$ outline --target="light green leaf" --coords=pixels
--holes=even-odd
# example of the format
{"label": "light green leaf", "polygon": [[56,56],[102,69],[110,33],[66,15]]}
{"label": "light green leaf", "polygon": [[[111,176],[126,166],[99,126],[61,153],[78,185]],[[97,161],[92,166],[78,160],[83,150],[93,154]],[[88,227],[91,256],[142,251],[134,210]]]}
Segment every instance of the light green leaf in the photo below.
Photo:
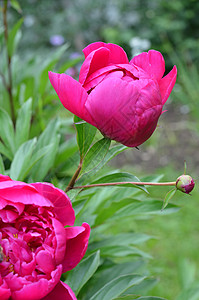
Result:
{"label": "light green leaf", "polygon": [[66,283],[70,286],[77,296],[82,287],[84,286],[86,282],[90,279],[97,269],[100,263],[100,253],[98,250],[97,252],[91,255],[85,259],[80,262],[76,267],[76,268],[71,271],[67,273],[67,280],[64,282]]}
{"label": "light green leaf", "polygon": [[21,14],[22,12],[22,10],[18,1],[16,0],[10,0],[10,3],[13,8],[19,13]]}
{"label": "light green leaf", "polygon": [[[113,173],[102,177],[92,182],[92,184],[104,183],[121,182],[138,182],[140,181],[136,176],[126,172],[116,172],[118,173]],[[131,187],[138,188],[147,192],[147,189],[143,186],[128,184],[123,184],[125,185],[120,185],[118,186]]]}
{"label": "light green leaf", "polygon": [[165,209],[169,202],[175,194],[177,190],[175,187],[174,189],[170,190],[166,195],[164,199],[163,206],[162,205],[162,210]]}
{"label": "light green leaf", "polygon": [[105,237],[101,240],[90,244],[89,245],[88,251],[94,251],[101,248],[109,246],[109,247],[113,246],[122,245],[135,245],[146,241],[150,239],[151,238],[149,235],[138,233],[121,233],[123,234],[112,235],[109,237]]}
{"label": "light green leaf", "polygon": [[111,140],[106,138],[103,138],[94,144],[89,150],[87,154],[84,159],[80,176],[85,173],[87,173],[98,166],[102,161],[106,155],[110,146]]}
{"label": "light green leaf", "polygon": [[135,247],[123,245],[117,245],[113,246],[108,246],[100,248],[100,252],[102,257],[125,257],[129,255],[141,256],[140,257],[151,259],[150,258],[152,257],[147,253],[142,251]]}
{"label": "light green leaf", "polygon": [[12,121],[10,117],[6,111],[1,108],[0,109],[0,129],[1,127],[0,133],[0,137],[2,140],[5,146],[9,149],[10,149],[12,154],[16,153],[15,152],[15,148],[14,129]]}
{"label": "light green leaf", "polygon": [[16,149],[18,149],[21,144],[28,140],[29,134],[31,117],[32,99],[30,98],[23,104],[18,113],[18,116],[16,122],[16,126],[15,139]]}
{"label": "light green leaf", "polygon": [[83,61],[83,56],[80,56],[80,57],[70,60],[63,64],[61,66],[58,70],[58,73],[63,73],[68,69],[75,66],[79,63]]}
{"label": "light green leaf", "polygon": [[54,166],[56,167],[63,163],[75,153],[78,149],[75,138],[71,138],[68,140],[63,142],[59,147],[55,160]]}
{"label": "light green leaf", "polygon": [[42,96],[45,91],[48,81],[49,83],[48,75],[48,71],[51,71],[54,67],[63,54],[65,52],[69,45],[67,44],[65,44],[59,48],[51,57],[50,61],[48,60],[45,64],[45,66],[41,73],[39,81],[39,92]]}
{"label": "light green leaf", "polygon": [[4,175],[5,171],[4,164],[1,154],[0,155],[0,174]]}
{"label": "light green leaf", "polygon": [[136,300],[134,299],[139,300],[166,300],[166,299],[161,297],[145,296],[141,297],[131,294],[133,295],[128,295],[119,297],[114,299],[115,300]]}
{"label": "light green leaf", "polygon": [[8,36],[8,53],[10,57],[12,56],[14,52],[16,47],[17,35],[21,26],[23,22],[23,18],[21,18],[14,26],[10,32]]}
{"label": "light green leaf", "polygon": [[86,123],[81,123],[82,120],[76,116],[74,116],[74,122],[76,123],[77,137],[77,141],[79,149],[80,154],[80,158],[83,159],[93,140],[95,136],[97,130],[98,129],[93,126],[85,122]]}
{"label": "light green leaf", "polygon": [[165,298],[152,296],[145,296],[137,298],[137,300],[167,300]]}
{"label": "light green leaf", "polygon": [[18,180],[22,181],[24,180],[28,170],[32,154],[36,144],[36,138],[33,139],[28,141],[21,145],[19,149],[17,151],[12,162],[10,170],[10,177],[14,180]]}
{"label": "light green leaf", "polygon": [[139,283],[145,278],[144,276],[134,275],[123,275],[114,279],[110,282],[109,282],[103,287],[95,294],[89,299],[92,300],[111,300],[121,295],[124,291],[130,287]]}
{"label": "light green leaf", "polygon": [[13,155],[9,148],[7,148],[4,144],[3,145],[1,141],[0,143],[0,153],[4,155],[10,160],[12,160],[13,156]]}

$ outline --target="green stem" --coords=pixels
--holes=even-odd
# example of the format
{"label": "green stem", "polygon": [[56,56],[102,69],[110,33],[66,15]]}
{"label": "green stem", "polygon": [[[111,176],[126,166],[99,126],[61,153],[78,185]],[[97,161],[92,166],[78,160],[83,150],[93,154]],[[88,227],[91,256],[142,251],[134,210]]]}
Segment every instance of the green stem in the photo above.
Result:
{"label": "green stem", "polygon": [[164,182],[160,183],[152,182],[114,182],[112,183],[103,183],[87,185],[78,186],[74,186],[70,189],[79,189],[88,188],[97,187],[112,186],[123,185],[127,184],[138,185],[143,185],[160,186],[175,186],[176,184],[176,182]]}
{"label": "green stem", "polygon": [[4,85],[8,92],[10,105],[11,115],[13,121],[14,127],[15,125],[15,120],[16,122],[15,115],[14,105],[13,94],[13,90],[12,77],[11,60],[11,56],[9,55],[8,46],[8,32],[7,15],[7,5],[8,1],[6,0],[4,0],[3,13],[4,34],[5,41],[7,54],[7,58],[8,76],[8,84],[5,85],[5,82]]}

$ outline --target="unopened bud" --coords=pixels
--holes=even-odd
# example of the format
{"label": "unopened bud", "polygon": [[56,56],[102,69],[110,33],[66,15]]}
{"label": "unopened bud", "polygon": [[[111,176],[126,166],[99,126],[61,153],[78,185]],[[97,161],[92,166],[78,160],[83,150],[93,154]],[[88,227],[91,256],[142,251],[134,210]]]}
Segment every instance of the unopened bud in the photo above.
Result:
{"label": "unopened bud", "polygon": [[181,191],[188,194],[193,190],[195,184],[193,178],[191,176],[187,175],[182,175],[178,177],[176,181],[176,188]]}

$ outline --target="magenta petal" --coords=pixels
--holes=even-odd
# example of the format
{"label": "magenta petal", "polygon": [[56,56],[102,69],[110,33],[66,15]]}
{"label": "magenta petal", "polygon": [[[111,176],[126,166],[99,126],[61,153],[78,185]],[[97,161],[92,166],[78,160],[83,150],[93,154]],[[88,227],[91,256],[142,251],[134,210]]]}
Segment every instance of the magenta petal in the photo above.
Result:
{"label": "magenta petal", "polygon": [[6,300],[10,299],[11,293],[9,288],[5,280],[1,278],[1,275],[0,277],[0,299],[2,300]]}
{"label": "magenta petal", "polygon": [[70,287],[68,285],[61,281],[59,281],[57,285],[55,287],[46,297],[42,298],[42,300],[77,300],[77,299],[74,293]]}
{"label": "magenta petal", "polygon": [[12,179],[8,176],[0,174],[0,182],[5,181],[11,181]]}
{"label": "magenta petal", "polygon": [[32,183],[34,184],[30,184],[35,187],[40,194],[42,195],[51,202],[54,206],[54,211],[56,215],[59,220],[64,226],[68,225],[72,226],[74,224],[75,220],[75,214],[69,197],[61,190],[53,186],[52,184],[48,183]]}
{"label": "magenta petal", "polygon": [[89,45],[85,48],[83,50],[85,57],[86,58],[91,52],[100,48],[100,47],[104,47],[110,50],[109,60],[108,62],[109,64],[124,63],[129,63],[127,56],[124,50],[119,46],[115,44],[109,43],[97,42]]}
{"label": "magenta petal", "polygon": [[177,75],[177,69],[175,65],[172,70],[164,77],[160,80],[159,84],[161,96],[162,96],[162,100],[163,104],[165,104],[175,84]]}
{"label": "magenta petal", "polygon": [[87,223],[83,223],[82,226],[72,227],[65,228],[66,232],[67,241],[66,244],[66,248],[65,257],[62,264],[63,264],[63,272],[65,272],[74,268],[80,261],[83,257],[87,249],[89,237],[90,235],[90,227]]}
{"label": "magenta petal", "polygon": [[90,75],[96,71],[107,66],[109,58],[109,54],[110,52],[108,49],[104,48],[100,48],[90,53],[86,58],[83,64],[82,65],[79,76],[79,82],[83,85],[86,80],[89,76]]}
{"label": "magenta petal", "polygon": [[39,270],[47,274],[51,273],[55,268],[55,261],[54,257],[52,257],[51,253],[50,253],[46,250],[42,250],[38,252],[36,256],[36,260],[38,267]]}
{"label": "magenta petal", "polygon": [[56,219],[52,219],[52,224],[54,229],[56,241],[57,244],[55,248],[55,256],[56,264],[58,264],[62,263],[63,259],[64,259],[66,246],[66,234],[65,229],[62,223],[61,223]]}
{"label": "magenta petal", "polygon": [[144,52],[136,56],[132,59],[130,63],[132,63],[139,67],[140,67],[149,74],[152,78],[157,78],[155,79],[160,80],[164,74],[165,70],[165,64],[164,59],[161,53],[157,51],[153,50],[151,50],[147,53],[148,52]]}
{"label": "magenta petal", "polygon": [[93,125],[94,125],[94,123],[91,117],[85,108],[85,103],[87,99],[87,92],[82,88],[81,84],[69,76],[65,74],[56,74],[58,73],[49,72],[49,77],[50,81],[54,88],[58,96],[64,107],[77,116],[81,118],[87,122]]}

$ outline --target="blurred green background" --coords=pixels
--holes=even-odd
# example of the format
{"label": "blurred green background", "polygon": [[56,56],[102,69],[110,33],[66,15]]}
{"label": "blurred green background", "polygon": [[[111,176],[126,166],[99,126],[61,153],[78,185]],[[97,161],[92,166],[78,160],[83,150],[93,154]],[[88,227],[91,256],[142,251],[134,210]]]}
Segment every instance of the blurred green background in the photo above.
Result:
{"label": "blurred green background", "polygon": [[[152,48],[161,51],[166,61],[166,70],[169,71],[175,63],[178,69],[178,77],[176,85],[165,107],[166,111],[162,116],[159,122],[159,126],[149,141],[139,147],[139,150],[131,149],[115,158],[112,163],[112,168],[118,167],[125,171],[129,171],[138,176],[144,176],[150,174],[164,174],[164,180],[173,181],[183,173],[184,159],[187,163],[188,171],[197,183],[199,170],[199,157],[198,153],[199,139],[199,70],[199,2],[195,0],[177,0],[173,1],[155,0],[103,0],[99,1],[87,0],[41,0],[19,0],[22,11],[9,10],[9,23],[13,24],[23,15],[24,21],[22,28],[22,36],[18,48],[18,55],[24,62],[34,56],[41,59],[50,57],[58,48],[67,43],[69,47],[63,55],[63,61],[81,56],[81,51],[87,44],[97,41],[112,42],[121,45],[128,54],[129,60],[134,55]],[[158,238],[146,243],[144,247],[156,259],[150,261],[149,266],[152,274],[159,277],[160,281],[151,292],[155,295],[165,297],[171,300],[176,299],[180,300],[199,299],[199,294],[193,297],[179,295],[185,289],[193,288],[199,278],[199,240],[198,227],[199,217],[198,188],[197,186],[190,197],[178,192],[172,201],[182,207],[179,212],[171,215],[159,216],[144,220],[137,220],[132,226],[139,231],[145,232]],[[160,188],[150,188],[151,195],[163,199],[168,189]],[[77,77],[79,65],[68,70],[70,75]]]}

